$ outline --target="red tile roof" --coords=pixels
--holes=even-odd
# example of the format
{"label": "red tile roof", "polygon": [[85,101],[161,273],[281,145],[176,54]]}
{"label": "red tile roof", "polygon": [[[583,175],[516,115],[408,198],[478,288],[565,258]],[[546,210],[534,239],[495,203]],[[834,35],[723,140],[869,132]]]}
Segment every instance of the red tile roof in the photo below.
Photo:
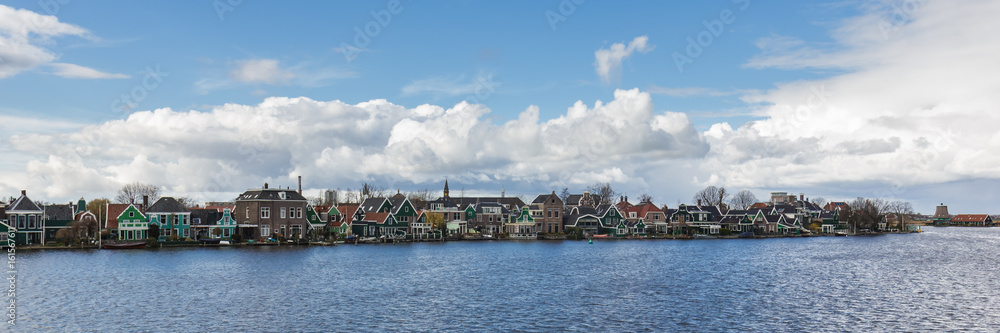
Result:
{"label": "red tile roof", "polygon": [[384,224],[386,220],[391,214],[389,213],[366,213],[364,219],[362,220],[367,221],[373,221],[379,224]]}
{"label": "red tile roof", "polygon": [[106,217],[105,229],[117,229],[118,227],[117,217],[121,215],[131,204],[108,204],[107,208]]}
{"label": "red tile roof", "polygon": [[957,222],[982,222],[986,221],[989,216],[988,214],[957,214],[952,217],[950,221]]}

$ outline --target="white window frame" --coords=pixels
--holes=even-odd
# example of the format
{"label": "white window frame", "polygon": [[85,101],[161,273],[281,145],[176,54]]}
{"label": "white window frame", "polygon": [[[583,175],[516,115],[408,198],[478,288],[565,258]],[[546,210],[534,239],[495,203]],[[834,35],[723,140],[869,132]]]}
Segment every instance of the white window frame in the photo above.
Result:
{"label": "white window frame", "polygon": [[270,207],[261,207],[260,210],[261,215],[259,216],[262,218],[270,218]]}
{"label": "white window frame", "polygon": [[286,218],[286,207],[281,207],[280,210],[280,218]]}

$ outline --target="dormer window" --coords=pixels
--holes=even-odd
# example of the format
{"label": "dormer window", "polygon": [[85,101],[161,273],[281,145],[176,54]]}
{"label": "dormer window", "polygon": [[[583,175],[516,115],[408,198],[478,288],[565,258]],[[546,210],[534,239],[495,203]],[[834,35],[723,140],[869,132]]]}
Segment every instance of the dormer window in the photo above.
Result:
{"label": "dormer window", "polygon": [[282,200],[286,200],[287,198],[287,193],[285,192],[279,192],[279,198]]}

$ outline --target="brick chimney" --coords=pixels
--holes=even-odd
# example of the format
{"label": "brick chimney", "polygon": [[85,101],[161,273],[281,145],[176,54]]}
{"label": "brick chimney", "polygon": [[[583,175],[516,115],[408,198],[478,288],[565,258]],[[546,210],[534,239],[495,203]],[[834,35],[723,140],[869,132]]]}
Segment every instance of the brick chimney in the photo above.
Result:
{"label": "brick chimney", "polygon": [[143,200],[142,211],[145,212],[149,205],[148,200],[149,202],[149,198],[148,195],[143,195]]}
{"label": "brick chimney", "polygon": [[700,206],[702,205],[702,201],[701,199],[697,199],[697,205]]}
{"label": "brick chimney", "polygon": [[269,185],[268,187],[268,183],[265,183],[263,188],[266,189],[268,189]]}
{"label": "brick chimney", "polygon": [[26,196],[26,190],[22,190],[21,193],[22,196]]}
{"label": "brick chimney", "polygon": [[302,176],[298,176],[298,193],[301,194],[302,192]]}

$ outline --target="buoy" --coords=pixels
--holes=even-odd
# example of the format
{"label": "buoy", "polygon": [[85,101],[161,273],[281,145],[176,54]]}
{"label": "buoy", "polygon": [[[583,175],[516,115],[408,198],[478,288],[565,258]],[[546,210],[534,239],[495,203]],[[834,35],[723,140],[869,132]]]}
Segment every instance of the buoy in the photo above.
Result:
{"label": "buoy", "polygon": [[589,244],[593,244],[593,242],[592,238],[590,239],[589,240]]}

